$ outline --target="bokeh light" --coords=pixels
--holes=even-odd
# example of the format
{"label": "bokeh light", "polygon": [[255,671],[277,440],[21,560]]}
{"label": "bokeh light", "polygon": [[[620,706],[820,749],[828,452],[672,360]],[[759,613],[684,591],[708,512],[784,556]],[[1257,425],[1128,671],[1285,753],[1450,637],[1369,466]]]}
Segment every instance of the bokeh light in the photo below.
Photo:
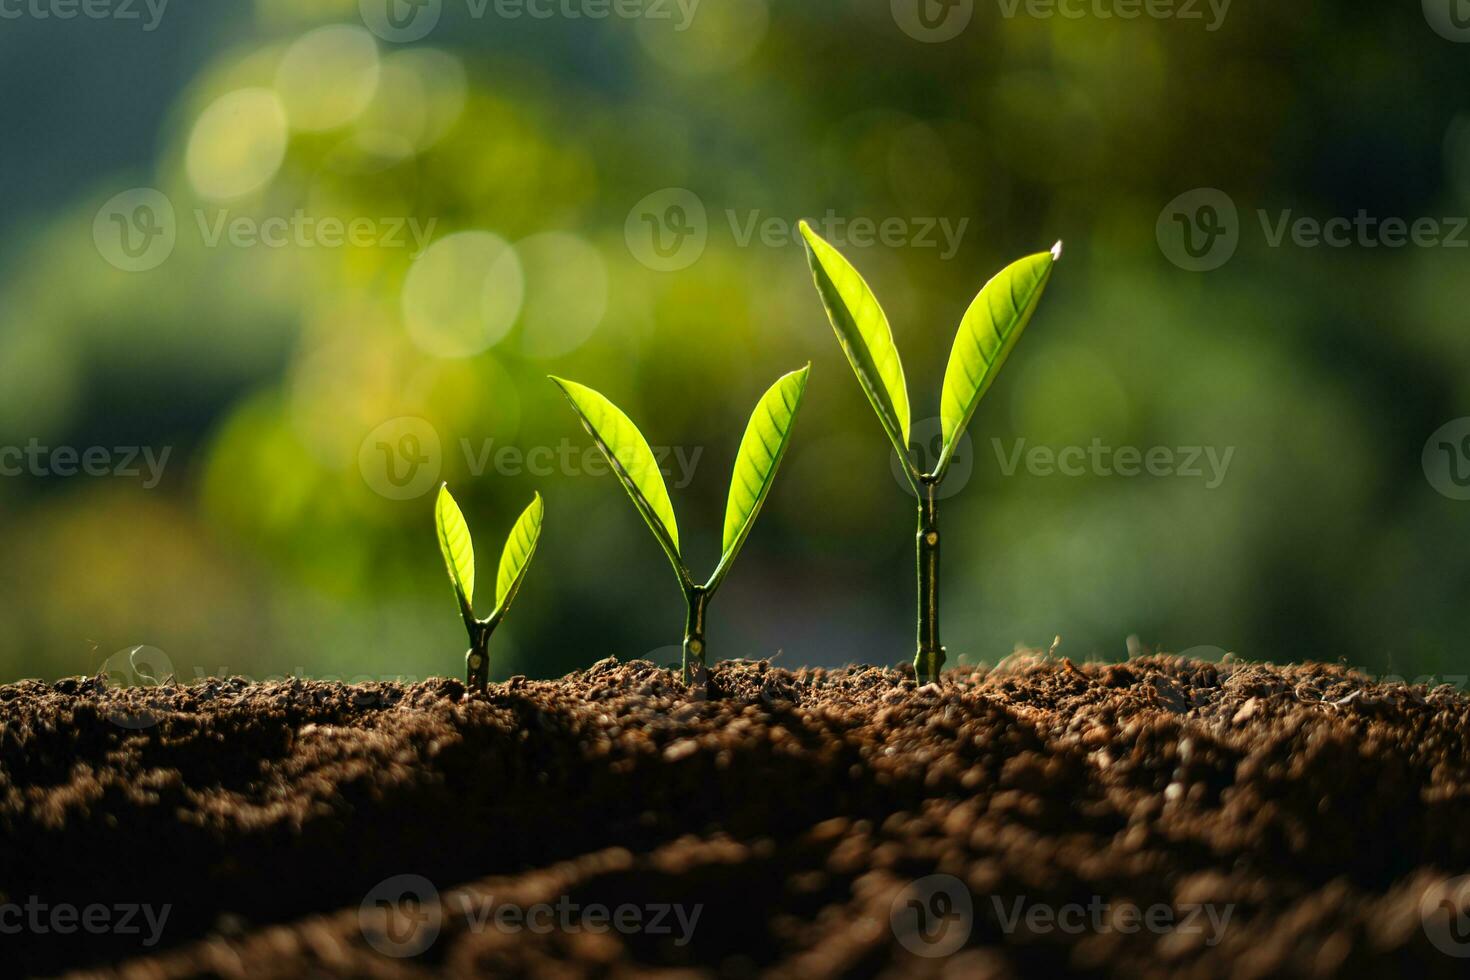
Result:
{"label": "bokeh light", "polygon": [[249,88],[232,92],[220,97],[200,114],[190,136],[187,154],[187,170],[195,190],[203,197],[225,199],[241,196],[257,189],[273,177],[281,165],[287,147],[287,116],[275,92],[261,88]]}
{"label": "bokeh light", "polygon": [[379,63],[376,41],[366,29],[349,26],[327,26],[307,33],[288,48],[282,58],[277,73],[275,86],[292,128],[307,131],[330,130],[344,125],[358,117],[370,103],[379,86]]}
{"label": "bokeh light", "polygon": [[581,347],[599,326],[606,311],[608,298],[608,274],[600,252],[583,238],[560,232],[546,232],[518,241],[515,247],[525,274],[526,294],[520,324],[520,350],[527,357],[542,359],[559,357]]}
{"label": "bokeh light", "polygon": [[467,357],[482,352],[500,341],[515,323],[522,306],[525,284],[522,268],[515,250],[504,239],[488,231],[460,232],[436,241],[414,263],[403,286],[403,317],[411,338],[423,351],[442,357]]}

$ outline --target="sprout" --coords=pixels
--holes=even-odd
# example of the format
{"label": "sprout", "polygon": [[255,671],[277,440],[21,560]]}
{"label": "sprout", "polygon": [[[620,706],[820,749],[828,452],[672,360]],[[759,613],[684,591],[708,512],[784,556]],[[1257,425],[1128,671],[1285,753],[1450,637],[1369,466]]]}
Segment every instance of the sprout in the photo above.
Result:
{"label": "sprout", "polygon": [[704,674],[706,647],[704,634],[707,606],[749,534],[765,500],[788,445],[794,421],[804,393],[810,369],[810,365],[780,378],[762,397],[751,416],[738,451],[730,486],[723,532],[722,557],[707,583],[697,584],[681,557],[678,530],[669,495],[651,448],[635,424],[603,395],[584,386],[552,376],[551,380],[562,390],[671,562],[684,593],[688,612],[683,648],[683,678],[686,685]]}
{"label": "sprout", "polygon": [[941,395],[942,450],[933,472],[920,473],[909,452],[910,412],[903,368],[886,315],[862,276],[838,251],[802,221],[801,228],[816,286],[841,346],[897,454],[919,504],[917,544],[918,602],[916,676],[929,682],[937,682],[946,653],[939,639],[939,536],[935,495],[971,417],[1031,318],[1062,250],[1060,241],[1050,251],[1028,256],[1005,268],[985,285],[964,315],[950,355]]}
{"label": "sprout", "polygon": [[440,489],[436,502],[435,515],[438,540],[470,640],[470,648],[466,656],[467,685],[474,690],[485,691],[488,677],[488,646],[491,635],[505,615],[519,591],[536,549],[542,529],[544,508],[539,494],[534,495],[531,503],[519,517],[504,546],[497,574],[495,608],[489,617],[477,620],[473,611],[475,584],[475,560],[469,527],[445,483]]}

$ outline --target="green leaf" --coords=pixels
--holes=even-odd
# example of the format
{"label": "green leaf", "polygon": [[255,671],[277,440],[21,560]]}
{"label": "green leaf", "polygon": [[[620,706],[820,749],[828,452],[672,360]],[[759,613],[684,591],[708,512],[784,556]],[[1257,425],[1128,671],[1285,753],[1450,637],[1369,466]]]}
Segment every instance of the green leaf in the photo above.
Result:
{"label": "green leaf", "polygon": [[535,552],[543,526],[544,508],[542,497],[537,493],[528,507],[521,514],[506,541],[499,563],[497,582],[495,619],[503,616],[518,592]]}
{"label": "green leaf", "polygon": [[678,531],[671,500],[656,460],[644,437],[631,420],[605,397],[591,388],[552,376],[551,380],[563,391],[589,433],[668,556],[682,582],[688,583],[688,574],[680,556]]}
{"label": "green leaf", "polygon": [[864,279],[844,257],[803,221],[800,226],[817,288],[843,350],[890,440],[903,460],[909,460],[910,410],[904,372],[887,317]]}
{"label": "green leaf", "polygon": [[730,485],[723,534],[723,557],[709,585],[716,586],[744,543],[769,492],[777,470],[788,446],[796,414],[802,401],[810,370],[809,364],[802,369],[783,376],[760,399],[748,423],[738,451]]}
{"label": "green leaf", "polygon": [[959,440],[980,402],[1031,319],[1056,262],[1062,253],[1059,241],[1051,251],[1032,255],[1015,262],[1000,272],[984,286],[963,317],[947,366],[941,398],[941,420],[944,446],[934,475],[942,476],[948,466]]}
{"label": "green leaf", "polygon": [[474,617],[472,609],[475,580],[475,563],[470,531],[460,509],[445,484],[441,484],[435,507],[436,528],[439,545],[467,627],[473,632]]}

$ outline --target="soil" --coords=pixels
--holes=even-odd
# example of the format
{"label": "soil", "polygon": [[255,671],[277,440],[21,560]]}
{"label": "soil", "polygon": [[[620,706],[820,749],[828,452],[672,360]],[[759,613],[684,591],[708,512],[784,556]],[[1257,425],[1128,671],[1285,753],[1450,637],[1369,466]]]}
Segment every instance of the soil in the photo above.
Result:
{"label": "soil", "polygon": [[[905,669],[784,670],[750,661],[715,665],[707,690],[692,696],[666,668],[608,660],[557,681],[510,680],[474,697],[453,679],[411,685],[223,681],[118,690],[95,678],[0,686],[0,974],[56,973],[76,969],[136,977],[521,975],[526,976],[1055,976],[1465,975],[1470,946],[1470,843],[1470,699],[1450,689],[1379,684],[1339,666],[1273,666],[1149,657],[1111,666],[1020,655],[993,669],[949,672],[942,685],[919,687]],[[126,907],[168,915],[154,934],[140,912],[122,929]],[[66,908],[110,925],[84,929],[54,913]]]}

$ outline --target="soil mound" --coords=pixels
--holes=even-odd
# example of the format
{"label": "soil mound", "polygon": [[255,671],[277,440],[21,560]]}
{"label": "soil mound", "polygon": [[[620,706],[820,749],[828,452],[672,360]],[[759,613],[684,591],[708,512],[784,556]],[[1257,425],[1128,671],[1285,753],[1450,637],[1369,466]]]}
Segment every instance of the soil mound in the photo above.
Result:
{"label": "soil mound", "polygon": [[7,974],[89,969],[132,976],[717,975],[1119,976],[1464,975],[1470,954],[1470,854],[1470,699],[1451,690],[1378,683],[1340,667],[1209,663],[1155,656],[1109,666],[1020,656],[990,670],[949,672],[943,685],[921,687],[902,669],[780,670],[762,661],[716,664],[706,690],[690,693],[668,669],[609,660],[557,681],[510,680],[477,698],[452,679],[407,686],[225,680],[118,691],[95,679],[0,686],[0,944]]}

